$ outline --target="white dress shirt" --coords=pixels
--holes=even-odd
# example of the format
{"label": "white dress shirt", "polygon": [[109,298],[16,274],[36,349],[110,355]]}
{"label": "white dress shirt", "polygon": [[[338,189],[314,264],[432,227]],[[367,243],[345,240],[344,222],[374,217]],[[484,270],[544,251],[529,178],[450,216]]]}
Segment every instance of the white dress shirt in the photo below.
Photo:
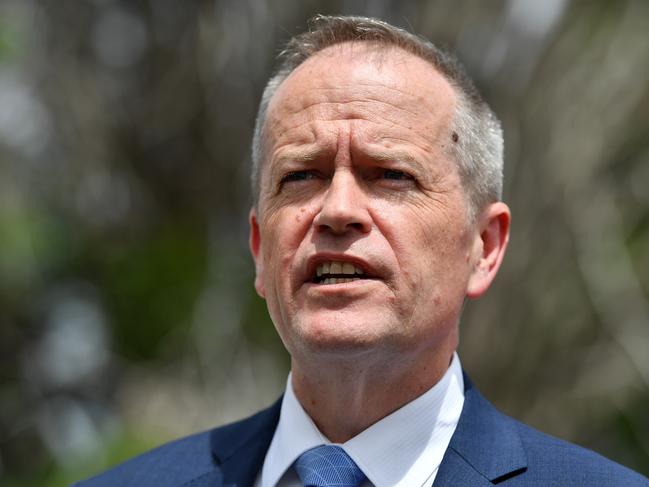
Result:
{"label": "white dress shirt", "polygon": [[[444,454],[457,425],[464,402],[464,385],[459,357],[454,354],[450,367],[438,383],[422,395],[379,421],[343,444],[339,444],[368,477],[361,487],[431,487]],[[278,425],[254,487],[303,487],[293,467],[294,461],[304,452],[319,445],[331,443],[319,430],[301,406],[294,394],[289,374]]]}

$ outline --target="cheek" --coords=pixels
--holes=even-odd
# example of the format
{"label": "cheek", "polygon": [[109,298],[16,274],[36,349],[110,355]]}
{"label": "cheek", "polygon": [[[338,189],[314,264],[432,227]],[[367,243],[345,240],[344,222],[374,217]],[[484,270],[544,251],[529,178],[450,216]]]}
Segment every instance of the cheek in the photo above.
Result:
{"label": "cheek", "polygon": [[446,227],[439,215],[427,208],[422,208],[414,206],[402,207],[396,207],[392,205],[383,205],[377,209],[375,220],[380,231],[388,241],[397,260],[403,276],[407,278],[415,278],[426,271],[429,266],[444,255],[448,246],[444,241],[449,235]]}
{"label": "cheek", "polygon": [[452,211],[442,211],[419,213],[415,215],[417,219],[416,226],[419,232],[420,245],[427,250],[428,257],[441,264],[445,264],[459,271],[457,267],[460,263],[458,259],[465,262],[469,251],[469,230],[464,212],[459,208],[454,209],[444,208]]}
{"label": "cheek", "polygon": [[308,210],[304,208],[286,208],[272,212],[267,212],[262,222],[262,236],[264,260],[266,267],[266,282],[275,287],[288,280],[291,270],[295,268],[295,257],[300,246],[304,242],[310,227]]}
{"label": "cheek", "polygon": [[377,212],[377,225],[388,240],[399,266],[400,277],[407,288],[429,294],[432,305],[436,299],[441,301],[441,295],[447,291],[454,292],[461,287],[469,266],[467,258],[469,254],[469,234],[461,208],[452,208],[448,206],[427,204],[396,208],[388,204]]}
{"label": "cheek", "polygon": [[273,242],[279,244],[295,245],[301,241],[312,223],[315,215],[315,205],[303,204],[305,205],[289,205],[273,208],[264,212],[264,216],[262,222],[262,226],[271,237]]}

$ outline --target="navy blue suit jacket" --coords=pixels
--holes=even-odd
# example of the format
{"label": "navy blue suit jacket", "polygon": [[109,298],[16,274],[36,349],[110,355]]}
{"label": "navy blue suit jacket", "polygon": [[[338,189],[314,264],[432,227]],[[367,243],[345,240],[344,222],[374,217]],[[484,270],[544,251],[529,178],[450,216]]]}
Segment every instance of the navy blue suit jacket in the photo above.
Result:
{"label": "navy blue suit jacket", "polygon": [[[465,403],[459,422],[439,469],[433,487],[484,487],[494,485],[509,487],[535,486],[550,487],[568,486],[601,487],[649,487],[648,479],[593,452],[538,432],[498,412],[465,377]],[[79,487],[251,487],[261,467],[278,422],[281,400],[273,406],[239,422],[172,442],[126,462],[94,478],[75,484]]]}

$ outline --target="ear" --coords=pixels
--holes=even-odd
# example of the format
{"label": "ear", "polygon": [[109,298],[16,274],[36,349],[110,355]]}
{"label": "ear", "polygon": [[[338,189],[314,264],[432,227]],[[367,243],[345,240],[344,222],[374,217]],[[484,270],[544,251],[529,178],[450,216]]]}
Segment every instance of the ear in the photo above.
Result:
{"label": "ear", "polygon": [[249,241],[249,245],[255,265],[255,270],[256,274],[255,279],[255,288],[260,297],[265,298],[265,294],[263,274],[263,269],[262,246],[260,231],[255,208],[251,208],[249,215],[249,222],[250,228]]}
{"label": "ear", "polygon": [[496,202],[489,205],[482,213],[476,223],[476,234],[473,249],[474,263],[467,287],[466,295],[474,300],[484,294],[490,286],[496,275],[502,262],[508,242],[511,217],[510,210],[504,202]]}

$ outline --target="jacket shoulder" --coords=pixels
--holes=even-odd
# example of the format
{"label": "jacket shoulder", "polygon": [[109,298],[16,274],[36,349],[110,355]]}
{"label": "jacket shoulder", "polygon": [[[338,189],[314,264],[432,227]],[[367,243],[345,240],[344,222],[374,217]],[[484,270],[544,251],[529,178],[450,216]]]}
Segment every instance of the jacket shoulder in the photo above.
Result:
{"label": "jacket shoulder", "polygon": [[623,485],[627,487],[649,487],[649,479],[590,450],[546,434],[513,419],[507,418],[515,423],[528,460],[528,467],[525,473],[526,481],[532,485],[585,485],[597,487],[619,486]]}
{"label": "jacket shoulder", "polygon": [[[220,485],[224,479],[238,468],[245,470],[258,467],[252,465],[265,450],[277,422],[281,403],[281,399],[270,407],[244,419],[170,442],[131,459],[87,480],[74,484],[74,487],[195,487]],[[240,450],[246,454],[242,456],[233,455]],[[259,455],[252,454],[256,447],[259,451]],[[230,463],[223,462],[231,459]]]}
{"label": "jacket shoulder", "polygon": [[215,467],[210,448],[210,431],[182,438],[163,445],[124,462],[90,479],[77,483],[74,487],[113,487],[117,485],[125,487],[177,487],[190,482],[194,479],[212,473]]}
{"label": "jacket shoulder", "polygon": [[597,487],[649,487],[649,479],[594,452],[538,431],[500,412],[482,396],[465,374],[465,402],[458,424],[438,473],[435,486],[449,487],[466,484],[465,479],[472,479],[471,485],[501,485],[509,487],[541,486],[566,487],[580,486]]}

